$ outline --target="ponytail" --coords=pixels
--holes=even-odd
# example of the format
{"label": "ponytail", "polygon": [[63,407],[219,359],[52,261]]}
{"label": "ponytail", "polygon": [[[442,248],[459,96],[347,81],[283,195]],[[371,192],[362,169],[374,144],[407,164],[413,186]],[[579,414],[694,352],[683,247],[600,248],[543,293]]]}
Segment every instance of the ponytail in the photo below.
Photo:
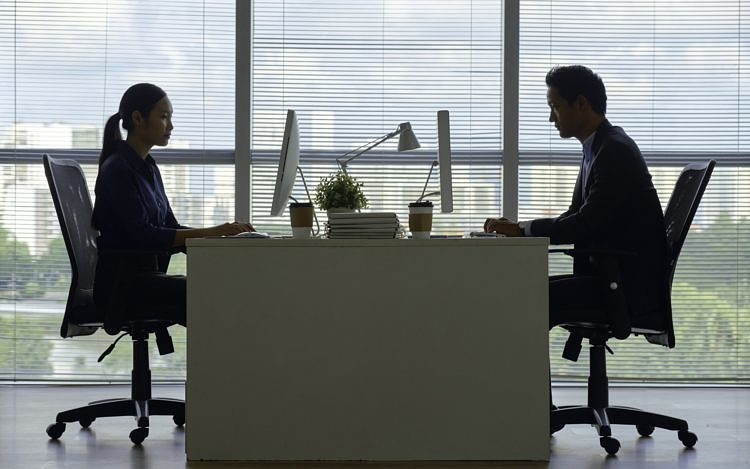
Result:
{"label": "ponytail", "polygon": [[115,113],[108,119],[104,129],[102,149],[99,158],[99,165],[100,167],[111,154],[115,152],[118,143],[122,138],[119,121],[120,121],[120,113]]}
{"label": "ponytail", "polygon": [[103,134],[103,144],[99,159],[99,166],[101,166],[108,157],[116,151],[118,142],[122,140],[119,121],[122,119],[122,127],[129,132],[133,129],[132,113],[136,111],[147,121],[150,113],[157,102],[166,96],[165,92],[157,86],[149,83],[139,83],[132,86],[126,90],[121,99],[118,112],[110,117],[105,126]]}

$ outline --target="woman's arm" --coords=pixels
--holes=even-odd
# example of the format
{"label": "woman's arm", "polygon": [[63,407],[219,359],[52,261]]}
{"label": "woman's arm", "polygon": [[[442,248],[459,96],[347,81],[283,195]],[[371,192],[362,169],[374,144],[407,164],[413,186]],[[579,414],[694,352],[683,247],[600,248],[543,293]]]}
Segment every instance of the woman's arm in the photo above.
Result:
{"label": "woman's arm", "polygon": [[239,233],[250,231],[255,231],[252,225],[248,223],[234,222],[232,223],[226,223],[212,227],[204,228],[199,228],[179,229],[175,230],[175,234],[173,243],[173,247],[182,246],[185,244],[185,240],[191,238],[198,238],[214,236],[222,236],[235,235]]}

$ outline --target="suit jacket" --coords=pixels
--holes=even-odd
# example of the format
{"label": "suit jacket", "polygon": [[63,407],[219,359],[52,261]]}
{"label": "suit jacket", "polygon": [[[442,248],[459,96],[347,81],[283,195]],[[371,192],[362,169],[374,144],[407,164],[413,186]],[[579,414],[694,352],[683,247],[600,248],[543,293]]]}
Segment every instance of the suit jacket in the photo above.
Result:
{"label": "suit jacket", "polygon": [[[629,313],[634,324],[649,323],[655,314],[662,315],[667,293],[666,283],[667,246],[663,212],[647,166],[637,145],[620,127],[612,126],[605,118],[596,131],[592,147],[592,158],[587,181],[583,181],[580,171],[569,209],[558,217],[533,220],[531,227],[531,235],[549,237],[552,244],[574,244],[576,249],[613,249],[634,252],[635,257],[623,257],[620,262],[624,292],[627,299]],[[576,256],[574,263],[574,275],[589,275],[593,273],[588,256]],[[645,321],[637,321],[640,316]]]}

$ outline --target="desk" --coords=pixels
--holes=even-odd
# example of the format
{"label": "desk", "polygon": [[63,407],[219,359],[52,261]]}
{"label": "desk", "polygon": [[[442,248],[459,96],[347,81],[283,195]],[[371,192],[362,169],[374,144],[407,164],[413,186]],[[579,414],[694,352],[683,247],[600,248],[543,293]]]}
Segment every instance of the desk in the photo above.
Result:
{"label": "desk", "polygon": [[547,238],[391,240],[188,239],[187,379],[186,388],[186,452],[189,460],[356,460],[379,461],[480,460],[549,460],[549,432]]}

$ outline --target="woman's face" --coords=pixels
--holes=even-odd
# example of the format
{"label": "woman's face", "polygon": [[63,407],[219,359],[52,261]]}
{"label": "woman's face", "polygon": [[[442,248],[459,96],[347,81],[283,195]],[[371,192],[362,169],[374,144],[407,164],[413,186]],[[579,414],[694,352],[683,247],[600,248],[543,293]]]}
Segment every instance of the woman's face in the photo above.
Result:
{"label": "woman's face", "polygon": [[173,109],[170,100],[166,96],[159,100],[151,111],[141,133],[142,140],[150,146],[166,146],[169,141],[173,127],[172,120]]}

